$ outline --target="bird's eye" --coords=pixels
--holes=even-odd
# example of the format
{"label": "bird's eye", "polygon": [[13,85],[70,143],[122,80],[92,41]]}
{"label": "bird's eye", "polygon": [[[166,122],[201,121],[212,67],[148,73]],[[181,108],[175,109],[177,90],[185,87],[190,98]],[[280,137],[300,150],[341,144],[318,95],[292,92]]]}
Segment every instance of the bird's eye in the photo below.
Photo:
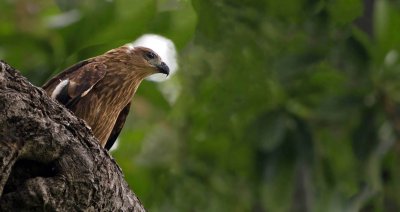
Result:
{"label": "bird's eye", "polygon": [[152,52],[148,52],[146,55],[147,58],[150,59],[155,59],[156,57],[156,55]]}

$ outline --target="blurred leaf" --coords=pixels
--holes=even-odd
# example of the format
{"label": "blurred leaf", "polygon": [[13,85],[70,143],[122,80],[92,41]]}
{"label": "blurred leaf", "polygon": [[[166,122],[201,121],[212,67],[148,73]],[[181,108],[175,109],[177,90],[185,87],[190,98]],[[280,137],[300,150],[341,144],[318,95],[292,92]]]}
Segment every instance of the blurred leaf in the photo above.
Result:
{"label": "blurred leaf", "polygon": [[363,7],[362,2],[361,0],[335,0],[330,2],[332,3],[330,4],[329,5],[329,11],[333,21],[334,22],[341,25],[343,24],[347,24],[353,21],[362,14]]}

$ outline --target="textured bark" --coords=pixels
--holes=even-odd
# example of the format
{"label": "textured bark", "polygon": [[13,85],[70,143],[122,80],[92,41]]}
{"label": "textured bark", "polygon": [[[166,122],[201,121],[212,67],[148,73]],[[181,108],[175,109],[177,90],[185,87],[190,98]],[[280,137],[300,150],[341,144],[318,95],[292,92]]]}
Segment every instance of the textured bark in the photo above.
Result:
{"label": "textured bark", "polygon": [[83,121],[77,118],[62,106],[49,98],[43,90],[32,85],[15,70],[0,60],[0,198],[0,211],[145,211],[138,199],[128,186],[119,167],[110,156],[107,151],[100,147],[95,137]]}

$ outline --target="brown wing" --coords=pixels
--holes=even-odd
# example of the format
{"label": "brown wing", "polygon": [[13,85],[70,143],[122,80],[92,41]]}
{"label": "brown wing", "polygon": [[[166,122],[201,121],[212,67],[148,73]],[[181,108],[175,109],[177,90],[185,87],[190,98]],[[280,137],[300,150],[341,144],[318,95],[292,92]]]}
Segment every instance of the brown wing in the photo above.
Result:
{"label": "brown wing", "polygon": [[119,135],[124,125],[129,112],[131,103],[128,103],[123,109],[120,113],[116,121],[112,131],[106,143],[105,148],[108,150],[110,150],[115,141]]}
{"label": "brown wing", "polygon": [[106,73],[106,66],[102,63],[86,61],[83,61],[69,68],[53,78],[43,86],[43,87],[49,95],[56,99],[67,107],[71,109],[72,106],[78,102],[80,98],[84,96],[92,89],[94,85],[104,77]]}
{"label": "brown wing", "polygon": [[88,60],[81,61],[68,68],[52,78],[43,85],[42,88],[47,91],[53,91],[59,82],[66,78],[73,73],[83,66],[89,63],[90,63],[90,59]]}

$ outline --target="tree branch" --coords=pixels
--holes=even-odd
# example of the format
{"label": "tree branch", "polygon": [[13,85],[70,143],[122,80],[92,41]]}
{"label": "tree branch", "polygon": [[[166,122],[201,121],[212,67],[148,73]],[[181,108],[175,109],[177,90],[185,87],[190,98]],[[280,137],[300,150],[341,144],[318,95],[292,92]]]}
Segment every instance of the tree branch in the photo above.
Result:
{"label": "tree branch", "polygon": [[144,211],[143,207],[138,199],[128,186],[119,167],[110,156],[107,151],[100,147],[95,137],[83,121],[77,118],[70,112],[47,96],[43,90],[32,85],[15,70],[0,60],[0,198],[0,211],[135,211]]}

